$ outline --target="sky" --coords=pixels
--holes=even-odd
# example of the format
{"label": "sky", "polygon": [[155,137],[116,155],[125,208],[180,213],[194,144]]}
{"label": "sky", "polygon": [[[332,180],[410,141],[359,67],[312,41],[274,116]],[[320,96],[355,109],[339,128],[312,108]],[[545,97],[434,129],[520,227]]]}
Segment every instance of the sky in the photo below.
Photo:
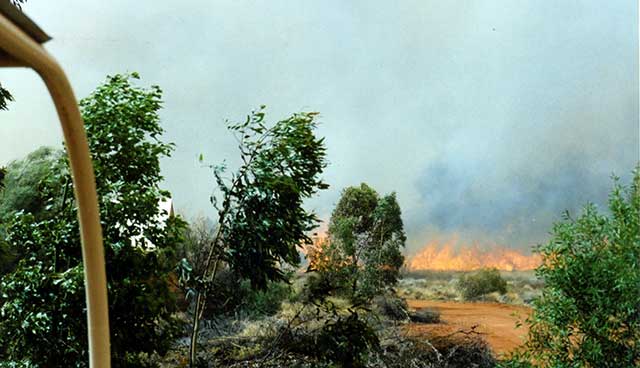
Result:
{"label": "sky", "polygon": [[[629,0],[589,1],[492,0],[478,1],[427,0],[387,1],[260,1],[256,0],[200,1],[58,1],[28,0],[23,10],[54,38],[46,46],[66,70],[78,97],[85,97],[110,74],[137,71],[142,76],[141,85],[158,84],[164,91],[164,108],[161,114],[166,140],[177,144],[173,156],[162,161],[165,187],[172,192],[176,209],[188,217],[200,215],[216,217],[208,199],[214,188],[213,174],[198,163],[200,153],[210,163],[228,162],[232,169],[237,162],[236,142],[226,129],[226,121],[242,121],[247,113],[265,103],[268,121],[274,122],[300,111],[320,111],[319,135],[326,137],[329,165],[323,177],[332,187],[306,202],[306,206],[327,220],[344,187],[366,182],[383,194],[397,192],[408,237],[407,253],[413,253],[433,237],[451,237],[523,249],[547,240],[551,226],[566,209],[575,214],[588,201],[604,206],[614,173],[626,179],[640,158],[638,71],[638,3]],[[0,112],[0,166],[43,145],[60,146],[62,138],[53,106],[43,84],[31,70],[1,69],[0,82],[16,97],[8,112]]]}

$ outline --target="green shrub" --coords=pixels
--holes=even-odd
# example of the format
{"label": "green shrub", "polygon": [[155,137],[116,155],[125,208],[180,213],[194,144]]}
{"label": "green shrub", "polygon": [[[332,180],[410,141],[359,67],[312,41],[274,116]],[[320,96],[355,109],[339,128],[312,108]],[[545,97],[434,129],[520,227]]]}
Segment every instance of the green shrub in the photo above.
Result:
{"label": "green shrub", "polygon": [[535,361],[535,366],[544,368],[593,367],[640,367],[640,166],[635,170],[632,184],[627,189],[616,181],[609,199],[609,213],[600,214],[594,205],[587,205],[579,218],[575,219],[566,214],[564,220],[554,226],[551,240],[537,249],[543,259],[542,265],[537,269],[537,275],[546,281],[541,296],[534,301],[534,311],[528,322],[530,327],[525,349],[505,367],[520,367],[518,362]]}
{"label": "green shrub", "polygon": [[280,309],[282,302],[290,297],[292,293],[292,286],[284,282],[270,282],[267,286],[265,290],[256,290],[251,288],[249,280],[241,284],[246,293],[245,301],[243,303],[242,308],[249,316],[254,317],[268,316],[276,314]]}
{"label": "green shrub", "polygon": [[496,292],[503,294],[507,292],[507,283],[502,277],[497,269],[494,268],[490,269],[482,269],[473,274],[461,276],[458,282],[458,287],[462,295],[466,299],[473,299],[489,293]]}
{"label": "green shrub", "polygon": [[204,317],[210,319],[221,316],[232,315],[247,298],[248,288],[243,286],[243,281],[227,267],[223,267],[223,269],[219,271],[210,287],[207,298],[208,302],[205,310]]}
{"label": "green shrub", "polygon": [[289,299],[292,293],[292,286],[284,282],[268,282],[264,290],[257,290],[252,288],[249,280],[244,280],[226,266],[216,276],[214,284],[212,282],[207,298],[208,300],[207,307],[204,314],[205,318],[213,319],[217,317],[239,314],[252,318],[258,318],[273,315],[278,312],[283,301]]}
{"label": "green shrub", "polygon": [[352,313],[345,318],[339,317],[335,321],[325,324],[317,337],[315,349],[316,355],[322,360],[334,363],[340,367],[351,368],[365,367],[367,358],[371,350],[376,350],[379,346],[379,341],[376,333],[367,322],[360,318],[357,313]]}

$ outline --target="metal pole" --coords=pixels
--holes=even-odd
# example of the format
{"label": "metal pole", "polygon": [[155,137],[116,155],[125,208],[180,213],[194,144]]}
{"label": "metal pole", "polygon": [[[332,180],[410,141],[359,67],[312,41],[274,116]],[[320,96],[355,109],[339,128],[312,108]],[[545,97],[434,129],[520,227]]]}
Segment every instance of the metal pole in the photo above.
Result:
{"label": "metal pole", "polygon": [[15,58],[4,63],[7,66],[15,66],[20,63],[37,71],[46,84],[57,110],[63,131],[66,146],[70,162],[75,194],[78,206],[78,216],[80,225],[86,294],[90,364],[91,368],[110,368],[110,349],[106,277],[102,237],[93,167],[83,123],[75,96],[64,72],[54,59],[37,43],[0,13],[0,48]]}

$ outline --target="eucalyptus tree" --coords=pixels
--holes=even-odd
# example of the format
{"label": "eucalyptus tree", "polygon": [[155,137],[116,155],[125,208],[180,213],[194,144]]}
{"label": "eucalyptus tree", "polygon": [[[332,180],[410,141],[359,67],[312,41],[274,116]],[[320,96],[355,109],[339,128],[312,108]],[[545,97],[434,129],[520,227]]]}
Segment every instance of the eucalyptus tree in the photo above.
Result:
{"label": "eucalyptus tree", "polygon": [[349,187],[343,190],[341,197],[332,214],[329,225],[329,235],[328,244],[319,252],[325,256],[326,261],[318,265],[319,271],[332,276],[331,278],[342,285],[342,289],[355,301],[364,302],[387,288],[396,284],[404,258],[401,251],[406,241],[400,208],[394,192],[381,198],[374,189],[364,183],[357,187]]}
{"label": "eucalyptus tree", "polygon": [[211,166],[219,193],[210,198],[217,212],[217,230],[206,258],[203,274],[194,279],[192,288],[197,294],[194,308],[190,355],[191,365],[195,364],[199,323],[206,306],[207,296],[213,281],[223,265],[240,277],[249,280],[254,289],[265,289],[269,282],[287,280],[287,275],[283,268],[287,265],[298,265],[300,261],[299,248],[302,244],[311,243],[308,233],[317,226],[318,219],[315,214],[304,209],[303,202],[320,190],[328,187],[320,177],[327,164],[324,139],[316,137],[315,133],[317,112],[297,113],[272,125],[265,123],[265,106],[253,112],[241,123],[229,125],[229,129],[237,139],[241,162],[240,167],[229,175],[224,166]]}

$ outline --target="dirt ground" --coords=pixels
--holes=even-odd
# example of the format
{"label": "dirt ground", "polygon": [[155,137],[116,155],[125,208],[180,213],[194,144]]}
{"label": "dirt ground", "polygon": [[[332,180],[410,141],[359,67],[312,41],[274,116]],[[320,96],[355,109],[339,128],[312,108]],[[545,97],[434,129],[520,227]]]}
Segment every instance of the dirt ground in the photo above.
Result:
{"label": "dirt ground", "polygon": [[450,335],[462,330],[469,331],[475,326],[475,331],[480,333],[487,341],[498,356],[509,352],[521,345],[524,337],[528,331],[527,326],[516,327],[516,321],[525,319],[531,311],[528,307],[494,303],[466,303],[446,301],[412,300],[407,300],[409,307],[414,309],[431,308],[438,310],[440,314],[441,324],[410,324],[408,333],[412,335],[420,335],[436,337]]}

